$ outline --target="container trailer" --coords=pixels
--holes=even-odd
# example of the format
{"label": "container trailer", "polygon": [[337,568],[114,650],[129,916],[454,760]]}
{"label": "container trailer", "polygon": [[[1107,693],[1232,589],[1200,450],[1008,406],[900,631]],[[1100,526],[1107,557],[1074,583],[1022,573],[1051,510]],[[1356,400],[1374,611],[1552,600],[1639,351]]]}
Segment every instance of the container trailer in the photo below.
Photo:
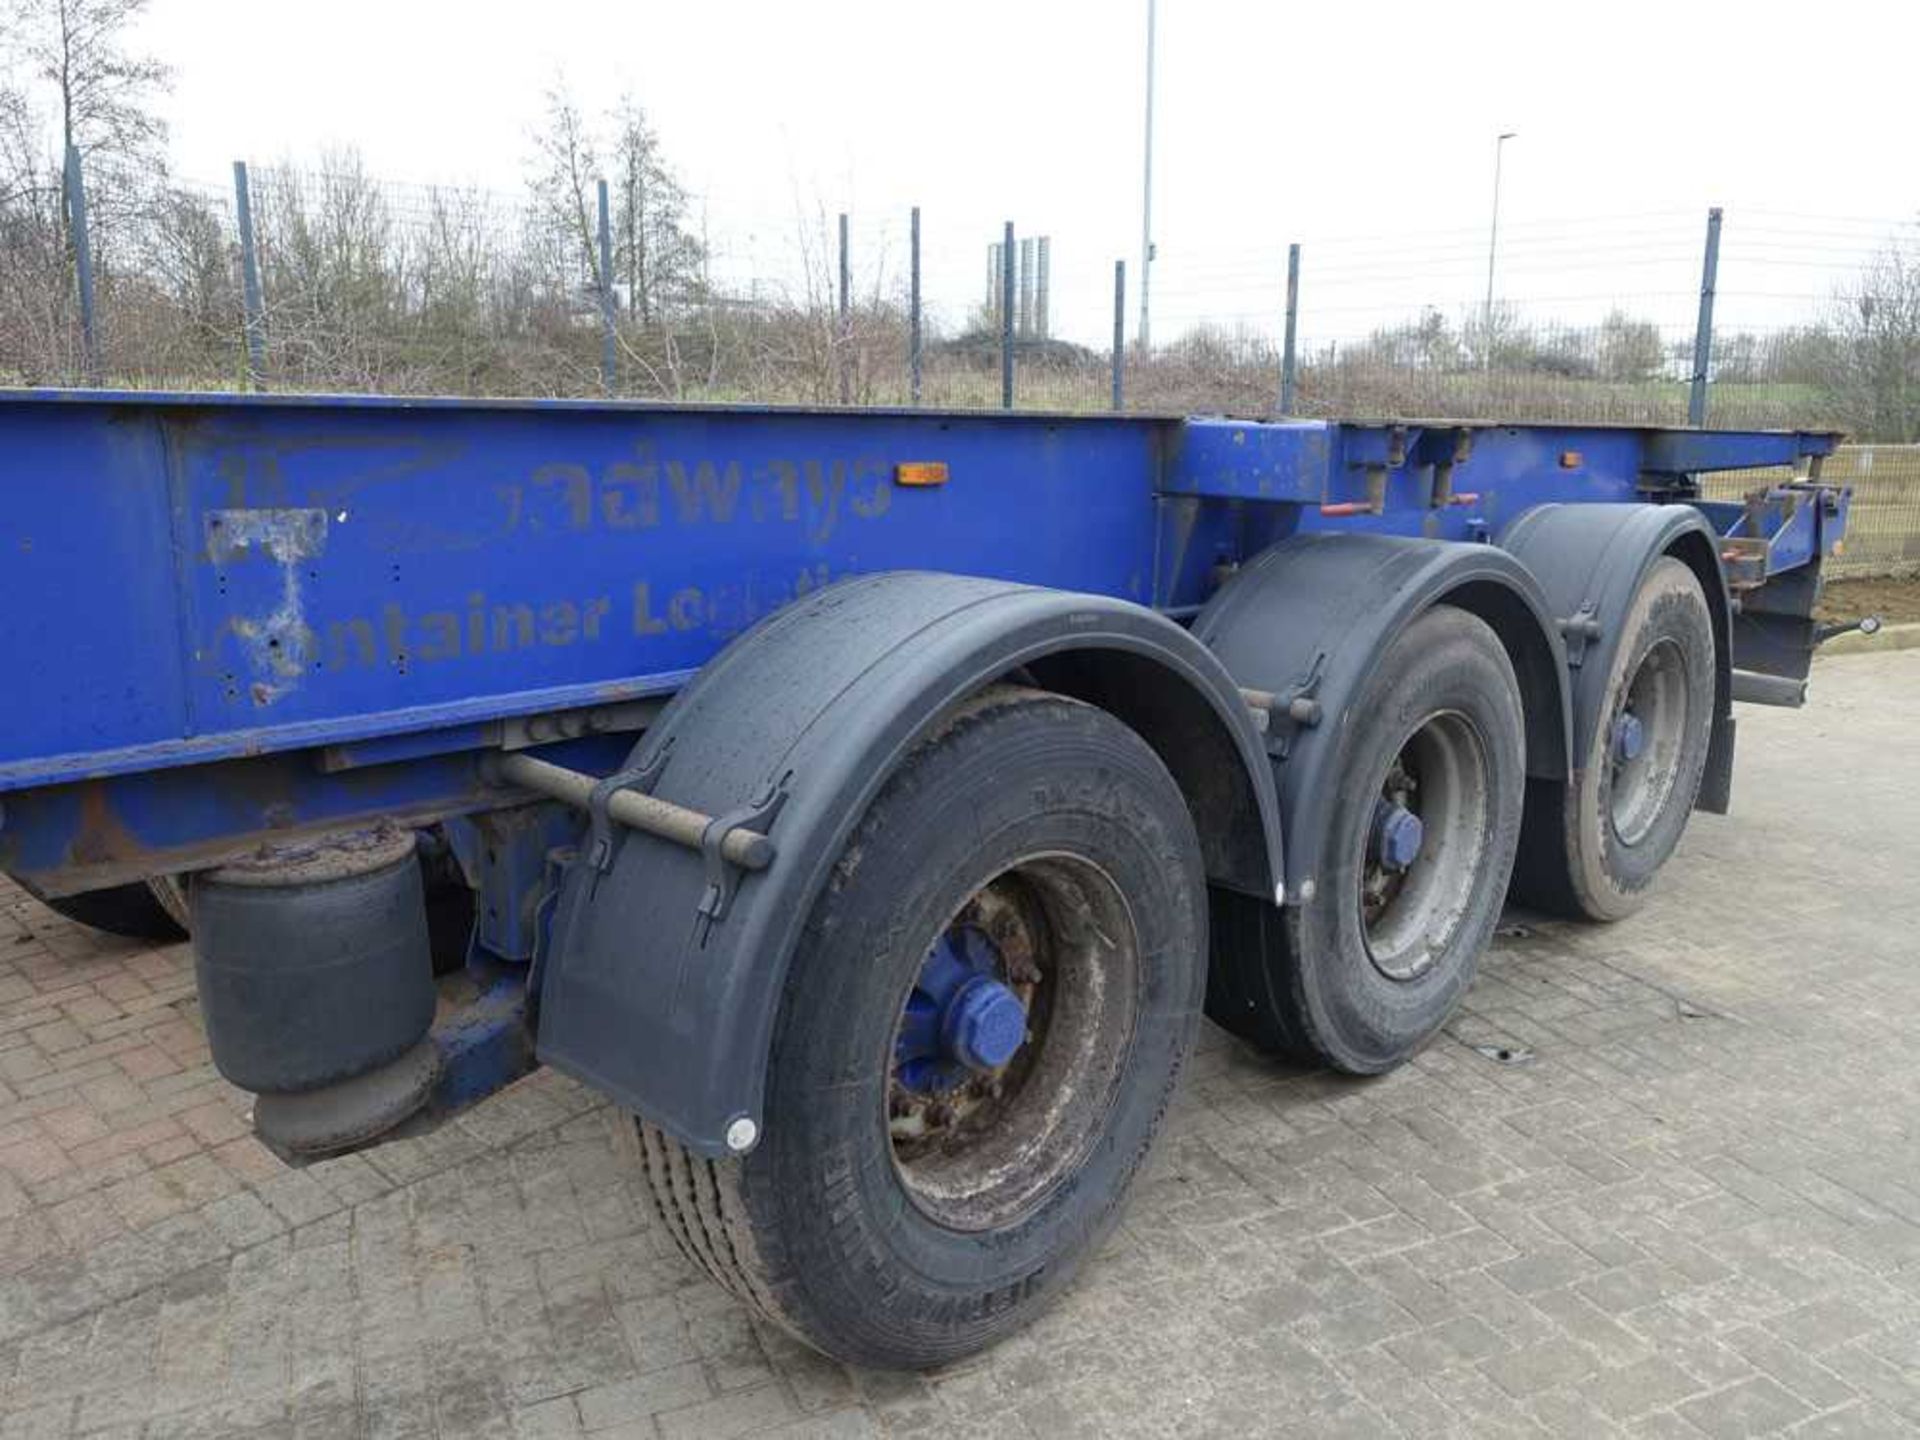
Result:
{"label": "container trailer", "polygon": [[[1729,807],[1737,699],[1797,705],[1805,692],[1823,559],[1842,545],[1849,494],[1819,477],[1836,435],[1438,421],[1334,421],[26,390],[0,393],[0,671],[0,870],[74,917],[137,934],[191,928],[201,1017],[218,1070],[253,1095],[260,1136],[291,1157],[334,1153],[452,1110],[546,1062],[632,1115],[630,1147],[674,1239],[720,1285],[825,1352],[853,1363],[919,1367],[971,1353],[1033,1317],[1099,1244],[1152,1145],[1204,1015],[1264,1052],[1358,1076],[1388,1071],[1433,1039],[1463,995],[1506,900],[1599,922],[1641,905],[1693,811]],[[428,911],[460,917],[455,972],[436,979]],[[1743,501],[1703,499],[1702,475],[1755,471]]]}

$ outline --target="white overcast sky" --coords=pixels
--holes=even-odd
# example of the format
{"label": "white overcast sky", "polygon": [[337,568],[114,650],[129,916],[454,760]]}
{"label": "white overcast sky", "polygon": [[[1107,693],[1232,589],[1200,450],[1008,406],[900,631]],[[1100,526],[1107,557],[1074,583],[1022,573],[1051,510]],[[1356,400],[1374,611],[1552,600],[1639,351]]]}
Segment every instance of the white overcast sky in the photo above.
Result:
{"label": "white overcast sky", "polygon": [[[1346,334],[1426,302],[1462,308],[1483,288],[1494,135],[1510,129],[1502,199],[1502,295],[1539,314],[1589,320],[1615,298],[1673,325],[1690,322],[1705,208],[1727,207],[1725,302],[1760,324],[1784,323],[1920,206],[1914,71],[1920,4],[1829,0],[1816,7],[1770,3],[1235,3],[1231,0],[1160,0],[1155,189],[1156,339],[1197,318],[1268,320],[1276,312],[1286,240],[1307,242],[1303,306],[1309,333]],[[519,191],[544,89],[560,74],[590,110],[630,92],[646,107],[683,179],[703,198],[714,245],[732,271],[778,268],[803,213],[853,212],[862,274],[903,257],[906,207],[924,207],[930,293],[953,313],[984,288],[985,248],[1003,219],[1053,238],[1055,311],[1078,339],[1104,336],[1116,256],[1138,280],[1145,0],[970,0],[966,3],[550,0],[546,4],[385,0],[152,0],[143,39],[175,72],[166,104],[180,174],[223,184],[232,158],[313,163],[327,147],[355,146],[376,176]]]}

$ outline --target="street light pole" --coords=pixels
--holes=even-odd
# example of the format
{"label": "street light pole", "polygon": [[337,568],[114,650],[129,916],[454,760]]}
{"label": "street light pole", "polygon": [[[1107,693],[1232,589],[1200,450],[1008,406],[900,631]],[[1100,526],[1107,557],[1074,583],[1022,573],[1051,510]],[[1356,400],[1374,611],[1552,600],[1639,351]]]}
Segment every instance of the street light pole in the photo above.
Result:
{"label": "street light pole", "polygon": [[1151,238],[1154,86],[1156,0],[1148,0],[1147,7],[1144,162],[1143,167],[1143,203],[1138,340],[1144,352],[1150,341],[1150,267],[1153,256],[1153,246]]}
{"label": "street light pole", "polygon": [[1490,360],[1495,267],[1503,150],[1505,142],[1517,136],[1517,132],[1500,132],[1496,140],[1496,152],[1489,245],[1488,274],[1483,324],[1484,328],[1483,340]]}

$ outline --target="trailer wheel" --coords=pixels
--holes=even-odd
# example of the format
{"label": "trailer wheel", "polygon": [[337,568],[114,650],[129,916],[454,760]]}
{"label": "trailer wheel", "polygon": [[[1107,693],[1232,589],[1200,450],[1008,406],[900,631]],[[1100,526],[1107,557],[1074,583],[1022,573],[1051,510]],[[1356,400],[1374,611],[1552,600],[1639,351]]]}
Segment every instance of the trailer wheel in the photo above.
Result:
{"label": "trailer wheel", "polygon": [[1639,908],[1654,877],[1672,853],[1686,825],[1704,772],[1711,737],[1715,652],[1710,613],[1698,580],[1682,561],[1664,556],[1651,567],[1626,615],[1591,745],[1572,783],[1536,788],[1529,801],[1514,886],[1515,898],[1529,905],[1578,918],[1615,921]]}
{"label": "trailer wheel", "polygon": [[1216,889],[1212,898],[1215,948],[1208,1012],[1219,1024],[1262,1047],[1354,1074],[1380,1073],[1402,1062],[1442,1026],[1467,988],[1498,915],[1517,844],[1524,793],[1524,719],[1518,686],[1508,657],[1491,628],[1465,611],[1442,604],[1419,617],[1391,642],[1351,710],[1351,733],[1333,761],[1340,767],[1321,852],[1327,859],[1310,892],[1284,911],[1252,898]]}
{"label": "trailer wheel", "polygon": [[910,756],[872,804],[815,904],[789,972],[769,1058],[763,1137],[744,1159],[702,1161],[644,1120],[636,1125],[647,1178],[667,1228],[685,1254],[727,1289],[823,1352],[851,1364],[920,1368],[972,1354],[1031,1320],[1101,1241],[1150,1146],[1194,1037],[1203,977],[1202,857],[1180,790],[1147,744],[1103,710],[1046,693],[999,685],[973,700]]}
{"label": "trailer wheel", "polygon": [[176,875],[165,875],[153,877],[146,882],[147,889],[184,937],[191,932],[191,916],[189,892],[189,874],[184,873]]}
{"label": "trailer wheel", "polygon": [[[92,891],[47,899],[44,903],[62,916],[101,931],[127,938],[164,942],[184,940],[188,933],[184,914],[176,911],[179,893],[176,882],[166,879],[149,883],[136,882]],[[163,894],[161,885],[170,887]]]}

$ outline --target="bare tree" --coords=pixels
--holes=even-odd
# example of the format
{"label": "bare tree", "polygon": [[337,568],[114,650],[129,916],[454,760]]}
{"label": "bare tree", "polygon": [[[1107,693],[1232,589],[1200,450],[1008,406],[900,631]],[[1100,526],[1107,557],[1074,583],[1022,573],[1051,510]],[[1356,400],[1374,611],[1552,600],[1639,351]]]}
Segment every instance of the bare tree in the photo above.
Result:
{"label": "bare tree", "polygon": [[615,272],[625,283],[627,315],[643,327],[651,325],[673,298],[691,295],[699,288],[704,264],[704,246],[690,229],[688,194],[665,159],[657,137],[640,105],[627,95],[613,113]]}
{"label": "bare tree", "polygon": [[[73,247],[61,178],[65,149],[71,144],[88,161],[89,228],[98,292],[108,298],[130,283],[126,298],[142,302],[147,320],[155,313],[140,285],[135,255],[143,211],[165,187],[164,126],[152,104],[166,82],[166,67],[126,48],[127,25],[144,9],[146,0],[0,0],[0,340],[0,370],[47,379],[71,377],[78,352],[77,317],[73,293]],[[110,359],[119,320],[140,306],[102,305]]]}
{"label": "bare tree", "polygon": [[1462,347],[1470,363],[1480,368],[1513,367],[1517,357],[1527,349],[1527,337],[1518,311],[1508,302],[1502,301],[1469,314],[1463,319],[1460,329]]}
{"label": "bare tree", "polygon": [[554,270],[553,280],[568,292],[598,284],[596,183],[601,171],[594,133],[562,78],[547,93],[547,110],[542,128],[533,135],[534,150],[529,182],[536,213]]}
{"label": "bare tree", "polygon": [[49,180],[54,189],[66,150],[72,146],[88,165],[89,229],[99,270],[112,272],[112,250],[166,174],[166,125],[153,106],[168,84],[169,68],[150,57],[129,52],[125,32],[146,8],[147,0],[6,0],[12,7],[13,46],[31,78],[44,88],[52,113],[45,138],[53,141]]}
{"label": "bare tree", "polygon": [[211,355],[234,349],[233,325],[239,306],[236,283],[234,245],[229,217],[203,197],[181,188],[164,191],[150,210],[150,224],[142,228],[142,266],[155,290],[169,302],[177,316],[183,339]]}
{"label": "bare tree", "polygon": [[1839,416],[1856,438],[1885,442],[1920,441],[1920,255],[1909,247],[1895,242],[1873,259],[1859,278],[1836,297],[1832,317],[1833,357],[1825,388]]}
{"label": "bare tree", "polygon": [[1791,326],[1770,336],[1764,346],[1763,359],[1756,376],[1760,381],[1824,387],[1834,366],[1835,338],[1823,324]]}
{"label": "bare tree", "polygon": [[1653,322],[1631,317],[1623,310],[1615,308],[1606,315],[1600,327],[1598,367],[1601,378],[1613,382],[1636,383],[1657,378],[1664,359],[1664,348],[1658,328]]}
{"label": "bare tree", "polygon": [[165,125],[151,107],[168,82],[169,68],[149,57],[128,54],[123,45],[125,27],[145,10],[148,0],[13,0],[14,22],[22,53],[35,76],[53,87],[57,97],[61,154],[72,145],[85,157],[101,154],[123,162],[164,162]]}
{"label": "bare tree", "polygon": [[[0,210],[34,203],[45,195],[47,180],[30,102],[24,90],[0,77]],[[4,30],[0,30],[0,44],[8,39]]]}
{"label": "bare tree", "polygon": [[269,328],[280,363],[300,383],[371,388],[402,384],[393,347],[400,333],[403,293],[393,224],[386,201],[367,174],[357,153],[349,150],[330,155],[319,175],[307,178],[287,168],[264,174],[256,186],[255,215]]}

